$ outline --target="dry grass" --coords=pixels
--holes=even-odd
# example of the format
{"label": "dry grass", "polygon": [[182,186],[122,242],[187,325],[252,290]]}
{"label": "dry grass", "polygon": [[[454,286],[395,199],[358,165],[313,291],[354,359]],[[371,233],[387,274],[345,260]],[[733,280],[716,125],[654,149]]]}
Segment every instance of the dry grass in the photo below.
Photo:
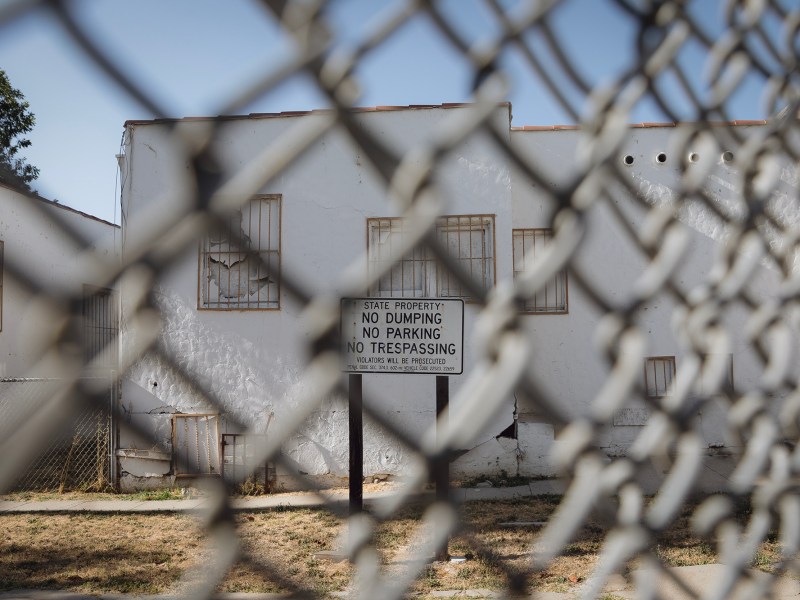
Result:
{"label": "dry grass", "polygon": [[[21,588],[57,589],[88,593],[131,593],[150,594],[174,592],[186,572],[201,566],[209,554],[204,533],[195,517],[169,514],[145,515],[47,514],[0,515],[0,591]],[[559,498],[540,497],[520,500],[472,502],[462,508],[469,530],[450,541],[450,554],[470,556],[464,563],[431,563],[416,580],[414,592],[423,595],[436,590],[501,589],[516,577],[523,585],[545,591],[571,591],[587,578],[595,564],[606,532],[600,523],[590,519],[562,555],[545,570],[527,579],[529,550],[540,530],[538,526],[506,527],[501,522],[546,521],[558,505]],[[317,551],[335,549],[344,524],[326,511],[303,509],[239,513],[236,518],[243,549],[258,561],[249,563],[242,561],[231,570],[221,589],[225,591],[269,592],[289,591],[293,586],[312,589],[318,593],[346,590],[352,575],[350,564],[321,561],[313,557]],[[406,558],[425,534],[420,521],[424,506],[406,508],[392,520],[377,527],[374,538],[387,579],[392,579],[409,567]],[[654,546],[661,559],[670,565],[701,564],[717,560],[710,543],[692,536],[687,526],[691,507]],[[755,562],[762,567],[774,561],[778,551],[775,542],[767,541]],[[271,578],[257,562],[266,562],[280,574],[284,584]]]}
{"label": "dry grass", "polygon": [[129,593],[153,593],[168,589],[199,556],[202,536],[194,519],[172,515],[150,516],[131,515],[55,514],[25,514],[21,515],[3,515],[0,519],[3,535],[0,541],[0,589],[7,590],[21,588],[74,590],[87,592],[110,591]]}
{"label": "dry grass", "polygon": [[168,489],[150,490],[132,493],[96,492],[70,491],[61,492],[55,491],[15,491],[0,495],[0,500],[15,501],[32,501],[36,502],[52,500],[79,500],[83,501],[110,500],[139,501],[172,500],[198,497],[202,492],[193,488],[182,489],[178,488],[166,488]]}

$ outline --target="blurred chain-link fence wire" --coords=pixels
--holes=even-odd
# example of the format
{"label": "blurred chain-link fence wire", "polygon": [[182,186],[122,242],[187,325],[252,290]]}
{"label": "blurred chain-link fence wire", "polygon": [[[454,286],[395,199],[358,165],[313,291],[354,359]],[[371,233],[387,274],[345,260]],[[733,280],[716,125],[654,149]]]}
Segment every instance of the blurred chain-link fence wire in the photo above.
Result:
{"label": "blurred chain-link fence wire", "polygon": [[[128,294],[119,367],[122,374],[145,355],[155,355],[220,412],[225,404],[157,343],[161,320],[152,293],[163,273],[270,180],[302,156],[328,129],[341,128],[385,183],[387,204],[415,225],[393,257],[398,261],[415,246],[424,245],[481,306],[475,343],[479,361],[461,392],[464,405],[477,407],[468,426],[477,431],[511,392],[524,408],[545,416],[559,431],[553,458],[568,487],[560,507],[531,550],[530,576],[560,554],[591,511],[602,513],[610,525],[596,575],[582,590],[586,597],[596,596],[608,576],[637,556],[649,567],[664,569],[652,546],[696,489],[704,450],[693,418],[725,385],[725,369],[730,335],[721,318],[730,308],[743,309],[750,352],[762,371],[753,386],[725,389],[726,434],[742,444],[728,489],[701,502],[693,517],[697,534],[717,540],[720,558],[729,571],[705,597],[724,598],[746,572],[758,543],[777,530],[784,556],[758,590],[766,596],[775,578],[797,570],[796,555],[800,541],[800,497],[798,493],[800,402],[796,365],[798,300],[797,242],[800,235],[797,190],[798,137],[800,14],[773,0],[722,2],[726,31],[714,39],[694,17],[688,2],[617,1],[614,6],[639,22],[638,49],[629,69],[603,88],[593,88],[571,61],[552,25],[552,13],[570,0],[513,3],[485,0],[499,32],[491,44],[472,45],[434,1],[401,1],[364,37],[342,50],[327,23],[326,1],[263,2],[265,18],[275,19],[294,41],[295,53],[228,98],[218,114],[233,114],[299,72],[311,77],[331,109],[313,128],[297,128],[241,173],[220,173],[215,158],[215,125],[190,139],[177,127],[172,131],[191,168],[193,196],[190,210],[165,212],[148,236],[128,240],[120,263],[88,260],[105,286],[122,285]],[[435,176],[448,155],[477,132],[487,135],[525,181],[547,190],[553,205],[550,252],[489,291],[474,283],[433,232],[440,213]],[[427,144],[400,156],[377,135],[358,125],[352,112],[359,95],[358,65],[412,19],[422,17],[464,58],[475,72],[473,95],[456,127],[444,128]],[[559,269],[568,268],[571,289],[580,289],[602,317],[594,334],[607,366],[604,382],[584,416],[570,415],[539,383],[525,361],[532,342],[521,322],[518,311]],[[40,396],[37,409],[4,434],[0,482],[8,490],[74,412],[108,406],[108,388],[82,376],[93,365],[85,360],[78,298],[59,295],[7,261],[6,276],[46,300],[34,306],[46,320],[70,315],[75,325],[61,327],[39,356],[60,379],[57,391]],[[382,579],[370,535],[376,523],[389,518],[427,477],[427,468],[458,447],[466,433],[453,425],[442,435],[418,443],[398,428],[365,396],[364,413],[414,451],[419,468],[408,473],[409,484],[369,516],[351,518],[348,550],[355,565],[354,593],[362,597],[401,597],[444,539],[461,528],[457,505],[439,502],[428,509],[424,520],[436,531],[402,578]],[[571,180],[553,189],[550,175],[495,130],[489,117],[514,83],[500,67],[499,55],[512,49],[545,91],[576,123],[587,141],[573,159]],[[339,303],[287,268],[281,268],[280,290],[302,306],[313,332],[291,419],[276,423],[259,450],[260,458],[293,467],[281,447],[325,398],[346,393],[340,366]],[[644,98],[656,104],[667,121],[687,121],[670,142],[682,158],[681,175],[665,201],[652,203],[631,182],[619,157],[631,109]],[[591,231],[587,213],[600,202],[614,210],[614,196],[625,193],[645,215],[640,230],[631,227],[623,210],[612,213],[646,264],[635,285],[611,298],[572,260]],[[89,62],[156,118],[171,116],[146,81],[124,71],[75,14],[71,2],[17,0],[0,7],[0,26],[7,28],[33,10],[50,10]],[[687,349],[672,394],[655,401],[640,382],[642,345],[641,310],[660,292],[675,302],[672,317]],[[315,595],[278,573],[267,556],[241,555],[223,482],[217,479],[219,504],[206,521],[215,550],[212,564],[185,584],[188,597],[209,596],[235,560],[246,560],[301,596]],[[687,262],[681,217],[700,205],[723,231],[723,253],[701,286],[686,290],[680,273]],[[707,194],[689,168],[695,148],[724,149],[737,170],[742,193],[735,206],[725,206]],[[609,458],[595,443],[632,394],[644,400],[650,418],[625,456]],[[766,117],[758,134],[745,138],[730,121],[728,101],[747,78],[755,78],[763,88]],[[361,297],[392,270],[389,263],[365,277],[363,269],[342,269],[340,288],[350,297]],[[762,298],[747,287],[755,268],[767,262],[781,277],[774,294]],[[707,61],[704,88],[699,90],[678,56],[688,45],[700,50]],[[666,472],[651,501],[637,478],[637,472],[655,463]],[[753,511],[744,529],[732,519],[736,500],[749,499]],[[509,593],[524,594],[528,580],[509,573]],[[788,181],[793,191],[779,207],[773,192]],[[654,597],[649,581],[639,581],[641,597]],[[66,232],[89,247],[77,231]]]}

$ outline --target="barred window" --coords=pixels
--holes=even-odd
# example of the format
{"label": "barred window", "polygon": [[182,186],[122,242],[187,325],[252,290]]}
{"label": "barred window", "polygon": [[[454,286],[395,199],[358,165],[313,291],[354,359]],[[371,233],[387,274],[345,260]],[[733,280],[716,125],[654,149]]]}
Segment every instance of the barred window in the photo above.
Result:
{"label": "barred window", "polygon": [[675,356],[658,356],[656,357],[646,357],[644,366],[645,372],[645,388],[647,397],[652,398],[660,398],[666,396],[671,395],[676,372]]}
{"label": "barred window", "polygon": [[[568,282],[567,273],[565,269],[556,273],[552,279],[531,298],[525,301],[521,307],[522,312],[536,314],[568,314]],[[513,271],[515,277],[525,269],[527,264],[535,260],[552,240],[552,229],[532,228],[530,229],[516,229],[512,230],[513,256]]]}
{"label": "barred window", "polygon": [[[481,289],[487,290],[494,285],[494,218],[489,216],[447,216],[439,219],[436,229],[437,237],[446,248],[451,256],[455,257]],[[446,297],[470,299],[468,291],[452,273],[440,266],[438,270],[437,283],[437,296]]]}
{"label": "barred window", "polygon": [[[409,254],[402,258],[389,273],[380,279],[371,291],[371,295],[385,297],[397,296],[408,297],[428,297],[427,279],[432,265],[428,251],[418,244]],[[400,218],[368,219],[368,250],[370,270],[382,269],[388,266],[397,247],[402,244],[407,233],[404,220]]]}
{"label": "barred window", "polygon": [[226,226],[211,233],[201,244],[199,263],[199,308],[217,310],[277,309],[280,305],[281,199],[279,195],[257,196],[229,218]]}
{"label": "barred window", "polygon": [[116,292],[110,289],[84,284],[83,289],[82,315],[85,340],[84,351],[84,360],[93,361],[95,366],[106,369],[116,369],[118,365],[118,349],[117,345],[118,325],[118,301]]}
{"label": "barred window", "polygon": [[[455,276],[443,267],[437,265],[430,251],[418,245],[400,260],[395,262],[395,266],[372,287],[371,295],[382,297],[445,297],[470,299],[468,291]],[[494,285],[494,216],[465,215],[440,217],[436,225],[436,235],[441,243],[483,289],[488,289]],[[368,222],[368,246],[369,266],[371,270],[383,269],[387,266],[408,233],[405,221],[401,218],[370,218]]]}

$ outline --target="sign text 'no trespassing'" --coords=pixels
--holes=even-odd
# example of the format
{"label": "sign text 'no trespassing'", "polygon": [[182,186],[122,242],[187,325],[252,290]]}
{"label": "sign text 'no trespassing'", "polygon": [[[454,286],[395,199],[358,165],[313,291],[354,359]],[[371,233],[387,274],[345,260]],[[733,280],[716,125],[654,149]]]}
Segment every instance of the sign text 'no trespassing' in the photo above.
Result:
{"label": "sign text 'no trespassing'", "polygon": [[463,326],[464,304],[461,299],[358,298],[341,299],[342,316],[341,325],[345,372],[364,373],[458,374],[463,372]]}

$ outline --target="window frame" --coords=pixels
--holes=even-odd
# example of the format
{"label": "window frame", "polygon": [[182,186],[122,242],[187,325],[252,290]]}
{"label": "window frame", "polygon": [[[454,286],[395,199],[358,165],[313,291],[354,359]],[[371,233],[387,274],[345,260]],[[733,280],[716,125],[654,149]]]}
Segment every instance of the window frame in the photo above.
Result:
{"label": "window frame", "polygon": [[[536,293],[532,299],[521,302],[519,312],[524,315],[569,315],[569,283],[568,270],[564,268],[557,272],[544,288]],[[541,233],[544,237],[543,247],[550,243],[554,231],[550,228],[513,228],[512,233],[512,272],[515,279],[524,269],[526,235],[533,235],[532,260],[535,260],[536,235]],[[553,303],[554,309],[545,301],[544,308],[540,310],[536,309],[537,299],[542,292],[547,293],[548,286],[554,285],[557,291],[560,286],[558,278],[563,278],[563,308],[557,306]],[[517,250],[517,237],[521,237],[522,256],[518,257]],[[518,269],[518,260],[523,264]],[[530,307],[530,302],[534,302],[534,307]],[[555,295],[558,297],[558,290]]]}
{"label": "window frame", "polygon": [[[649,356],[644,358],[644,394],[647,399],[661,399],[672,395],[677,376],[675,355],[662,355],[660,356]],[[659,393],[658,372],[659,367],[664,372],[663,393]],[[650,387],[650,380],[648,376],[650,366],[653,366],[654,388]],[[671,372],[671,379],[667,381],[666,372],[663,367],[669,367]],[[654,393],[650,394],[652,388]]]}
{"label": "window frame", "polygon": [[83,284],[83,294],[81,306],[81,314],[83,321],[83,329],[85,338],[84,351],[84,360],[88,363],[101,363],[99,368],[117,370],[119,363],[119,297],[116,289],[88,284]]}
{"label": "window frame", "polygon": [[[410,251],[411,256],[404,256],[387,275],[371,286],[369,294],[374,297],[402,297],[457,298],[462,299],[467,303],[476,303],[477,299],[464,293],[463,287],[456,283],[458,294],[444,294],[448,286],[445,279],[448,275],[428,249],[418,245]],[[434,229],[437,239],[445,228],[455,227],[454,231],[446,231],[444,235],[469,233],[471,239],[472,231],[480,229],[488,232],[489,239],[482,239],[480,246],[484,251],[480,257],[474,257],[471,253],[472,244],[467,256],[458,255],[453,257],[459,261],[479,260],[485,271],[482,275],[482,282],[487,291],[496,285],[496,214],[459,214],[457,215],[442,215],[438,218]],[[381,257],[373,254],[374,247],[373,239],[388,225],[389,234],[396,233],[402,235],[407,231],[401,226],[395,233],[394,228],[396,223],[403,225],[407,220],[403,217],[367,217],[366,224],[367,268],[372,269],[373,265],[381,261]],[[418,264],[420,271],[420,289],[414,286],[410,288],[404,287],[403,271],[411,263],[412,285],[417,279],[416,270]],[[392,278],[396,277],[395,269],[399,266],[401,271],[399,288],[394,286]],[[381,289],[382,283],[388,277],[390,284],[387,289]],[[475,271],[467,264],[463,267],[470,273]],[[462,247],[460,238],[456,244],[460,252]]]}
{"label": "window frame", "polygon": [[[386,275],[377,281],[370,289],[369,294],[377,298],[384,297],[429,297],[432,260],[424,246],[417,245],[411,251],[411,256],[405,255],[400,262],[400,282],[401,286],[399,292],[394,286],[394,279],[397,275],[394,268]],[[376,235],[379,239],[384,232],[388,233],[387,239],[395,233],[402,236],[407,232],[402,226],[405,220],[401,217],[376,217],[367,219],[367,229],[366,233],[368,264],[368,269],[372,269],[375,264],[381,264],[387,260],[380,256],[373,257],[370,250],[376,246],[371,242]],[[408,263],[411,263],[410,270],[412,287],[407,289],[404,285],[404,277]],[[388,277],[389,283],[388,290],[383,290],[382,286]],[[419,287],[418,294],[415,284],[419,280]],[[378,240],[377,244],[384,245],[385,241]],[[388,253],[391,254],[391,242],[390,240]],[[421,271],[417,277],[417,265]],[[401,226],[395,232],[395,225]],[[378,224],[375,229],[372,224]]]}
{"label": "window frame", "polygon": [[[470,215],[443,215],[438,218],[435,228],[437,238],[446,248],[450,248],[450,236],[455,232],[457,239],[456,247],[459,253],[455,258],[470,275],[474,274],[473,263],[478,260],[482,271],[479,281],[487,292],[496,285],[496,248],[495,215]],[[464,294],[463,286],[458,282],[453,286],[449,285],[452,275],[436,262],[435,269],[436,298],[461,298],[467,303],[473,303],[478,302],[476,298]],[[475,257],[472,253],[472,246],[473,232],[480,232],[482,238],[480,245],[484,252],[482,256]],[[460,253],[463,247],[461,234],[468,233],[469,254],[465,256]],[[450,286],[461,292],[457,294],[448,293]],[[485,239],[487,230],[490,240]],[[442,239],[443,230],[446,238]],[[489,251],[489,257],[484,253]],[[449,288],[445,294],[445,287]],[[450,229],[455,226],[455,230]]]}
{"label": "window frame", "polygon": [[[210,245],[210,234],[206,234],[198,243],[198,270],[197,307],[199,311],[228,312],[276,311],[281,309],[281,285],[280,276],[282,265],[282,220],[283,198],[281,194],[260,194],[253,197],[237,211],[241,214],[247,206],[251,210],[254,205],[259,202],[266,203],[268,212],[267,218],[269,225],[267,235],[267,245],[263,250],[260,246],[255,250],[272,265],[274,260],[275,281],[267,284],[265,288],[274,285],[274,291],[265,292],[267,299],[252,301],[248,297],[235,303],[222,301],[222,294],[218,292],[216,301],[209,298],[210,282],[211,278],[205,265],[206,259],[213,252],[207,249]],[[276,239],[273,246],[271,228],[273,216],[277,222],[276,227]],[[259,303],[270,303],[265,306],[252,306]],[[229,221],[228,231],[230,231],[231,221]],[[235,218],[232,213],[230,219]]]}

